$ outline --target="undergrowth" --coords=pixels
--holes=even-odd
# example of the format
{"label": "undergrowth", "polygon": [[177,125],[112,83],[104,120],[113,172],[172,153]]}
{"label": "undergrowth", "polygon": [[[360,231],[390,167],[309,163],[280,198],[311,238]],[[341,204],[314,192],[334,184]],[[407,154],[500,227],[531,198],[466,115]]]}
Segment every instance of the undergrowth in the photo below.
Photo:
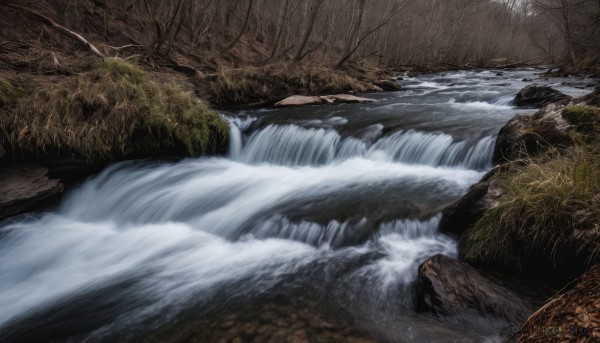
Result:
{"label": "undergrowth", "polygon": [[163,84],[155,82],[141,69],[121,59],[108,58],[100,61],[90,70],[75,77],[61,79],[55,84],[45,83],[36,85],[32,93],[20,99],[11,111],[0,112],[0,128],[5,135],[7,150],[12,150],[13,155],[49,155],[67,151],[90,160],[115,158],[132,155],[155,155],[163,153],[195,156],[222,149],[227,139],[228,126],[222,118],[191,94],[183,91],[175,84]]}
{"label": "undergrowth", "polygon": [[271,65],[263,67],[252,67],[240,69],[225,69],[212,76],[209,82],[204,83],[203,94],[213,103],[221,105],[226,104],[242,104],[279,99],[287,96],[299,94],[304,95],[317,95],[341,93],[349,91],[354,91],[359,93],[368,91],[368,85],[344,72],[330,68],[295,65],[291,66],[283,65]]}

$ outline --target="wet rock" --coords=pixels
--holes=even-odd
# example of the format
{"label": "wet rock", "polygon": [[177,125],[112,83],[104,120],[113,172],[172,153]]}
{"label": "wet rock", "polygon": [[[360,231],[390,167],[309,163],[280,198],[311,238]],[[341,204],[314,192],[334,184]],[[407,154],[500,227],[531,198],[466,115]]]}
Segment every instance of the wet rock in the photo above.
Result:
{"label": "wet rock", "polygon": [[531,85],[522,89],[515,97],[514,102],[517,106],[522,107],[542,107],[550,103],[562,101],[567,101],[571,98],[569,96],[551,88],[552,87]]}
{"label": "wet rock", "polygon": [[573,128],[562,116],[563,105],[559,103],[554,103],[545,107],[533,115],[518,115],[512,119],[500,130],[496,143],[494,154],[494,161],[498,163],[517,160],[539,154],[551,147],[558,148],[564,148],[572,145],[573,141],[568,132]]}
{"label": "wet rock", "polygon": [[381,88],[386,91],[401,91],[402,89],[399,85],[394,82],[390,80],[378,80],[373,82],[375,85]]}
{"label": "wet rock", "polygon": [[47,176],[48,172],[47,168],[34,165],[22,165],[0,169],[0,219],[6,217],[20,213],[39,202],[63,191],[63,186],[59,180],[51,179]]}
{"label": "wet rock", "polygon": [[475,312],[488,316],[493,316],[504,319],[510,322],[522,322],[533,310],[534,306],[511,290],[495,282],[464,262],[452,259],[443,255],[437,255],[420,264],[416,285],[418,310],[427,311],[443,316],[451,316],[471,312]]}
{"label": "wet rock", "polygon": [[485,212],[498,206],[498,200],[502,193],[502,189],[498,186],[495,176],[498,171],[505,166],[497,166],[489,172],[477,183],[469,188],[468,193],[444,209],[442,219],[441,218],[439,229],[444,232],[456,234],[461,234],[473,225],[482,217]]}
{"label": "wet rock", "polygon": [[275,104],[276,107],[290,107],[310,105],[314,105],[325,104],[330,105],[338,103],[368,103],[374,101],[366,98],[359,97],[349,94],[336,94],[338,95],[316,96],[290,96]]}
{"label": "wet rock", "polygon": [[595,265],[572,285],[552,298],[529,318],[523,326],[514,325],[513,333],[518,336],[518,342],[549,342],[549,332],[553,340],[564,342],[596,342],[600,341],[600,295],[600,265]]}

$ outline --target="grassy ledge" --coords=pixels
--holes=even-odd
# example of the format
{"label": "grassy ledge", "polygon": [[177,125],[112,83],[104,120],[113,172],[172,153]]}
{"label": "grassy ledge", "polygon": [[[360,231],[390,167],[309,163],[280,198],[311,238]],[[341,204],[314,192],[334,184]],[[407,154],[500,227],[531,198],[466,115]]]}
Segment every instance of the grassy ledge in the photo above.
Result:
{"label": "grassy ledge", "polygon": [[547,269],[560,268],[575,270],[598,260],[600,253],[600,236],[599,232],[600,214],[600,166],[599,117],[597,108],[582,106],[567,106],[561,115],[576,127],[572,134],[577,145],[568,151],[561,153],[555,151],[531,160],[521,168],[499,174],[497,180],[503,191],[499,205],[485,214],[463,237],[463,253],[468,260],[480,264],[519,268],[523,271],[530,271],[533,266],[546,265]]}
{"label": "grassy ledge", "polygon": [[[227,141],[228,125],[220,116],[191,94],[174,84],[156,82],[138,67],[121,59],[107,58],[96,63],[92,69],[75,77],[62,77],[53,82],[34,82],[28,94],[6,92],[8,107],[0,111],[0,129],[5,135],[0,144],[14,156],[41,156],[51,157],[67,153],[74,157],[81,157],[91,161],[116,159],[126,157],[141,157],[167,155],[199,156],[206,153],[223,151]],[[2,100],[6,96],[2,90]]]}

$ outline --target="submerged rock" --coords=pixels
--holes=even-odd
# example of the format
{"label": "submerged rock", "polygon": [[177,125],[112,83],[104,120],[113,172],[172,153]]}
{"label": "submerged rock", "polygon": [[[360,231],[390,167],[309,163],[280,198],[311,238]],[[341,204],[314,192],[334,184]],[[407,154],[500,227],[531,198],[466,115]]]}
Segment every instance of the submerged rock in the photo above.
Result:
{"label": "submerged rock", "polygon": [[575,285],[569,289],[558,294],[551,299],[541,308],[532,315],[523,326],[513,328],[514,333],[519,335],[518,342],[548,342],[550,333],[553,340],[564,342],[587,342],[600,341],[600,298],[600,265],[595,265],[577,281]]}
{"label": "submerged rock", "polygon": [[51,179],[47,176],[48,168],[32,165],[23,165],[4,169],[0,169],[0,219],[6,217],[20,213],[38,202],[63,191],[63,186],[59,180]]}
{"label": "submerged rock", "polygon": [[515,97],[514,101],[517,106],[522,107],[542,107],[547,104],[560,101],[569,100],[570,98],[569,96],[550,87],[544,86],[531,85],[522,89]]}
{"label": "submerged rock", "polygon": [[338,95],[316,96],[302,96],[296,95],[288,97],[279,102],[274,105],[277,107],[290,107],[310,105],[326,104],[329,105],[337,103],[368,103],[374,101],[370,99],[359,97],[349,94],[336,94]]}
{"label": "submerged rock", "polygon": [[438,315],[446,316],[472,312],[499,317],[511,322],[522,322],[533,311],[534,306],[511,290],[493,281],[466,263],[452,259],[444,255],[439,254],[429,259],[420,265],[416,284],[417,294],[417,305],[419,310],[432,312]]}
{"label": "submerged rock", "polygon": [[564,119],[562,115],[563,105],[559,103],[554,103],[545,107],[533,115],[518,115],[512,119],[500,130],[496,143],[494,154],[494,161],[498,163],[526,158],[536,155],[552,147],[557,148],[564,148],[572,145],[573,141],[568,132],[573,128],[569,122]]}

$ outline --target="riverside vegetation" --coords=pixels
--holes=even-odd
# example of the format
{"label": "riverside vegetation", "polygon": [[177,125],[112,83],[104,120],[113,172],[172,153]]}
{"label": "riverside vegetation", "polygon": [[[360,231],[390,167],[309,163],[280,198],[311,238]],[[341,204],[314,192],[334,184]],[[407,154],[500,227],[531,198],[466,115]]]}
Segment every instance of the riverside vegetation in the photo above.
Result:
{"label": "riverside vegetation", "polygon": [[2,81],[3,106],[0,125],[3,135],[0,148],[15,159],[55,157],[62,154],[91,161],[119,159],[127,157],[178,154],[197,156],[210,152],[223,152],[227,143],[228,125],[218,114],[190,93],[184,91],[174,83],[160,83],[153,80],[141,69],[121,59],[107,58],[94,63],[90,70],[68,78],[62,78],[51,84],[37,80],[21,85],[19,79]]}

